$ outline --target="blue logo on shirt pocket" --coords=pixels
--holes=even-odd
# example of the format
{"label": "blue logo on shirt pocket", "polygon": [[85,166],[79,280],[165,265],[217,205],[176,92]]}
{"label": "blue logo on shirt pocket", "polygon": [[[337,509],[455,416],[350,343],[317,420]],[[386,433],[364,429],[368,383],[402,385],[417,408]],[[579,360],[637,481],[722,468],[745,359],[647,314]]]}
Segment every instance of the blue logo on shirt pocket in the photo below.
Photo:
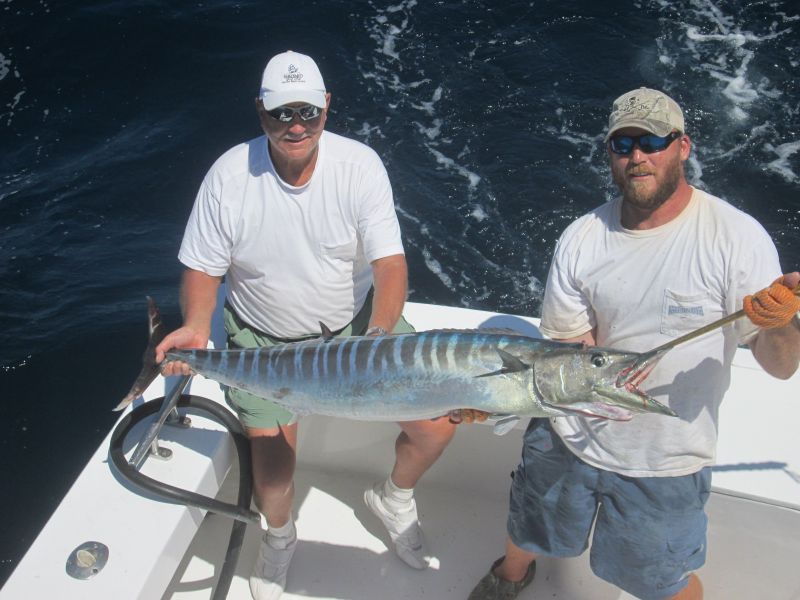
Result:
{"label": "blue logo on shirt pocket", "polygon": [[722,312],[719,306],[715,306],[711,297],[708,293],[692,294],[684,294],[665,288],[662,311],[660,330],[664,335],[677,336],[692,331],[709,323],[721,316]]}

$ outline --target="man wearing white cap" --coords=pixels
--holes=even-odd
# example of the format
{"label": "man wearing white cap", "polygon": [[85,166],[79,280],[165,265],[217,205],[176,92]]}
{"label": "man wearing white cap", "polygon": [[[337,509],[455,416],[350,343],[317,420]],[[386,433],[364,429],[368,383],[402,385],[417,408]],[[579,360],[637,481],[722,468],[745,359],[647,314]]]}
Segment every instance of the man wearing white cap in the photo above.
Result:
{"label": "man wearing white cap", "polygon": [[[290,51],[274,56],[265,67],[256,109],[265,135],[234,147],[217,160],[204,179],[187,226],[178,259],[186,266],[180,291],[184,325],[166,337],[156,350],[159,361],[170,347],[206,347],[219,284],[225,276],[227,291],[224,314],[229,347],[267,346],[318,337],[320,321],[338,335],[382,335],[413,330],[401,315],[407,291],[407,270],[390,183],[378,154],[362,143],[324,131],[330,99],[317,65],[309,56]],[[281,407],[237,389],[227,389],[225,397],[238,414],[251,441],[255,500],[268,525],[249,583],[256,600],[280,597],[297,540],[292,514],[293,484],[298,425],[297,417]],[[399,557],[413,568],[425,569],[428,565],[413,494],[414,485],[438,457],[454,434],[454,424],[445,419],[403,423],[396,444],[396,462],[389,478],[365,492],[365,502],[387,528]],[[172,363],[164,374],[189,373],[187,365]]]}
{"label": "man wearing white cap", "polygon": [[469,600],[511,600],[534,578],[536,556],[575,557],[586,550],[593,525],[590,565],[595,574],[643,600],[700,600],[704,591],[694,571],[704,564],[706,543],[705,503],[708,497],[717,436],[719,406],[728,383],[732,359],[738,343],[747,343],[764,370],[779,378],[790,378],[800,363],[800,329],[796,316],[800,301],[790,290],[800,282],[798,272],[782,276],[776,249],[769,236],[755,220],[720,199],[689,185],[683,170],[691,148],[680,106],[663,92],[640,87],[615,100],[605,140],[614,181],[623,195],[571,223],[559,240],[548,277],[542,311],[541,331],[553,339],[639,351],[647,351],[745,307],[749,319],[714,331],[666,355],[647,378],[647,392],[672,408],[680,418],[641,414],[626,422],[580,417],[532,420],[525,435],[522,460],[512,482],[505,557],[499,558],[471,594]]}

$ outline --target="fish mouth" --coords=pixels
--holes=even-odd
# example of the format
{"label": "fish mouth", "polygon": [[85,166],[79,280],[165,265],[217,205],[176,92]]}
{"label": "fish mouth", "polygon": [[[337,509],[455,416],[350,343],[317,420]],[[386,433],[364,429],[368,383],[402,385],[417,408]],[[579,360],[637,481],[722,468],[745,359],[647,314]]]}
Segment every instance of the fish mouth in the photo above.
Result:
{"label": "fish mouth", "polygon": [[638,388],[645,380],[649,376],[653,369],[669,349],[657,349],[639,355],[630,366],[620,371],[617,377],[616,383],[616,387],[620,388],[625,387],[628,391],[642,395],[647,395]]}
{"label": "fish mouth", "polygon": [[[638,355],[631,365],[621,371],[618,375],[615,385],[617,390],[621,389],[632,395],[631,398],[641,402],[641,411],[658,413],[670,416],[679,416],[667,406],[657,401],[638,387],[645,381],[657,364],[669,349],[657,349]],[[615,395],[614,389],[606,390],[598,388],[594,390],[604,396],[611,397]],[[635,410],[631,405],[626,407]]]}
{"label": "fish mouth", "polygon": [[[612,387],[594,386],[593,391],[600,396],[606,398],[609,403],[614,404],[625,412],[634,413],[655,413],[675,417],[679,416],[672,409],[658,401],[636,387],[632,385],[621,389],[617,387]],[[617,420],[626,420],[617,418]]]}

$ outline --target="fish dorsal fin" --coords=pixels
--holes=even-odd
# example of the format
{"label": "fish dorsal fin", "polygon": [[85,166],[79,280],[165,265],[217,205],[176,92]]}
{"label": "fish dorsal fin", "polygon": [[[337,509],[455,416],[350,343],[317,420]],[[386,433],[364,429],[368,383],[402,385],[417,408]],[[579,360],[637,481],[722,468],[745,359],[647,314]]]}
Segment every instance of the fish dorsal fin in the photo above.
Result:
{"label": "fish dorsal fin", "polygon": [[320,321],[319,323],[321,331],[321,337],[323,341],[328,342],[334,337],[332,332],[327,325]]}
{"label": "fish dorsal fin", "polygon": [[517,357],[499,348],[498,347],[497,352],[501,358],[503,364],[502,368],[496,371],[476,376],[477,378],[493,376],[525,371],[530,369],[530,365],[525,363]]}
{"label": "fish dorsal fin", "polygon": [[513,429],[516,424],[520,419],[517,415],[509,415],[503,417],[496,421],[494,425],[493,432],[496,435],[504,435]]}

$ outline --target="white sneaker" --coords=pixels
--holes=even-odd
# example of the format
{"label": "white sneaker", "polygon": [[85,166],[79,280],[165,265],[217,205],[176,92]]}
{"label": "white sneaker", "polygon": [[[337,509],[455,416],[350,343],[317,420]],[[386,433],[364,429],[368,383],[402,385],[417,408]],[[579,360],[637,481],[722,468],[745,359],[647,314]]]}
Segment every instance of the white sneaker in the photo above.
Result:
{"label": "white sneaker", "polygon": [[364,501],[367,506],[381,521],[387,530],[394,545],[398,557],[411,567],[422,570],[429,567],[421,528],[418,519],[415,501],[411,499],[411,508],[400,512],[393,512],[383,503],[383,483],[377,483],[371,488],[366,490],[364,494]]}
{"label": "white sneaker", "polygon": [[256,561],[249,582],[251,593],[254,600],[277,600],[282,594],[285,587],[288,569],[297,544],[296,530],[289,538],[281,538],[270,536],[268,532],[264,534]]}

